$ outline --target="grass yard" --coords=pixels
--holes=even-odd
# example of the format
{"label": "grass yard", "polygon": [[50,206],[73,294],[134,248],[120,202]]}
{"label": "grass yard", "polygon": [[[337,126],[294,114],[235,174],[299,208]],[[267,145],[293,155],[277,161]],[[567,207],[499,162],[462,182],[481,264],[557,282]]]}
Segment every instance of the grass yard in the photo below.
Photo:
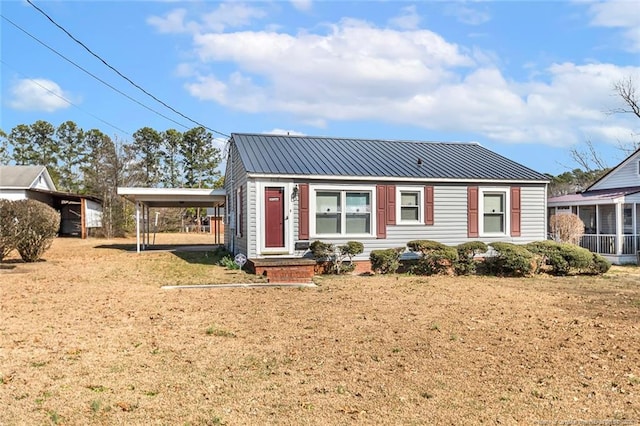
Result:
{"label": "grass yard", "polygon": [[[628,425],[640,423],[640,267],[615,267],[603,277],[585,277],[509,279],[478,277],[354,276],[317,278],[318,289],[260,288],[161,290],[162,285],[244,282],[261,279],[212,265],[205,253],[175,254],[163,251],[138,255],[121,249],[134,240],[97,240],[57,239],[42,263],[22,264],[14,257],[0,266],[0,425],[85,424],[239,425],[288,424],[587,424]],[[159,243],[206,243],[208,235],[158,235]]]}

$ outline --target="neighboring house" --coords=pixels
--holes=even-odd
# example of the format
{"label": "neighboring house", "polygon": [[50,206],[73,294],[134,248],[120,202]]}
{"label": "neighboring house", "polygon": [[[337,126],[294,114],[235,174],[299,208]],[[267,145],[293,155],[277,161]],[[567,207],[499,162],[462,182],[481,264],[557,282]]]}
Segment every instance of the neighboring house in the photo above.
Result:
{"label": "neighboring house", "polygon": [[437,240],[450,246],[477,239],[489,243],[499,241],[525,243],[546,238],[546,203],[547,177],[474,143],[449,143],[379,140],[367,140],[251,134],[232,134],[229,144],[225,179],[227,222],[225,229],[225,244],[234,254],[241,253],[252,259],[303,256],[310,242],[317,240],[339,244],[352,240],[363,242],[365,250],[357,259],[366,260],[372,250],[405,246],[408,241],[419,239]]}
{"label": "neighboring house", "polygon": [[85,239],[90,228],[101,228],[102,214],[101,200],[91,196],[58,192],[45,166],[0,166],[0,199],[18,200],[27,199],[33,199],[45,203],[59,211],[61,215],[61,221],[59,235],[68,236],[79,236]]}
{"label": "neighboring house", "polygon": [[640,148],[582,192],[550,198],[548,201],[549,217],[556,214],[571,213],[577,214],[585,225],[585,233],[579,244],[595,253],[600,253],[616,264],[634,263],[638,261],[640,246]]}

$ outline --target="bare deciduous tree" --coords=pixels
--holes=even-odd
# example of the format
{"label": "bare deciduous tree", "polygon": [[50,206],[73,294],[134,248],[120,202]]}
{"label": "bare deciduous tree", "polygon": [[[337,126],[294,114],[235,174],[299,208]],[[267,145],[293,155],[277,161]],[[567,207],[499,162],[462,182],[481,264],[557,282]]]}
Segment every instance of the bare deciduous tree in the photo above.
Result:
{"label": "bare deciduous tree", "polygon": [[570,213],[572,214],[558,214],[551,216],[550,220],[551,232],[554,240],[558,242],[577,244],[579,243],[580,239],[584,233],[585,226],[581,219],[576,214]]}

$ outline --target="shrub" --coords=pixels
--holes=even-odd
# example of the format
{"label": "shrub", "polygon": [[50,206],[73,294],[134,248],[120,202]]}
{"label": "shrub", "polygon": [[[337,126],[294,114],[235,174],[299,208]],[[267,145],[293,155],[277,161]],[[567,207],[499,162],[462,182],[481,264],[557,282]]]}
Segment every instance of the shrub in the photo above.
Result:
{"label": "shrub", "polygon": [[237,264],[234,259],[231,255],[225,255],[217,262],[218,264],[219,265],[231,270],[236,270],[241,269],[240,265]]}
{"label": "shrub", "polygon": [[309,248],[317,262],[322,261],[327,262],[325,268],[325,273],[334,273],[339,274],[349,272],[356,268],[352,261],[353,257],[365,251],[362,243],[354,241],[349,241],[343,245],[336,247],[332,244],[323,242],[318,240],[311,243]]}
{"label": "shrub", "polygon": [[456,273],[462,275],[470,275],[476,273],[477,263],[474,258],[477,254],[484,253],[487,251],[488,247],[484,242],[478,241],[470,241],[459,245],[456,247],[458,254],[458,258],[455,267]]}
{"label": "shrub", "polygon": [[446,248],[447,246],[439,242],[430,240],[412,240],[407,243],[407,246],[411,251],[420,253],[424,255],[432,252],[436,250],[441,250]]}
{"label": "shrub", "polygon": [[450,274],[454,274],[454,267],[458,258],[458,254],[456,249],[439,242],[430,240],[413,240],[406,243],[410,251],[421,253],[421,257],[417,260],[416,265],[412,267],[411,272],[421,275]]}
{"label": "shrub", "polygon": [[373,250],[370,254],[371,267],[373,271],[383,274],[394,273],[398,270],[400,263],[399,259],[405,248],[401,247],[399,248],[392,248],[381,250]]}
{"label": "shrub", "polygon": [[578,244],[584,232],[584,224],[578,215],[572,213],[570,214],[558,214],[551,216],[550,221],[551,233],[555,241],[563,243]]}
{"label": "shrub", "polygon": [[571,273],[577,273],[590,271],[593,259],[593,254],[587,249],[572,244],[556,242],[548,240],[546,241],[540,241],[527,244],[527,247],[530,251],[541,255],[544,262],[551,267],[551,273],[557,275],[567,275]]}
{"label": "shrub", "polygon": [[528,276],[533,274],[537,268],[537,263],[534,254],[532,253],[523,246],[519,246],[511,243],[503,242],[498,242],[490,244],[497,253],[495,256],[486,259],[488,271],[499,275],[516,276]]}
{"label": "shrub", "polygon": [[34,262],[40,259],[43,254],[50,246],[58,231],[60,223],[60,214],[51,207],[38,201],[26,199],[14,202],[20,230],[17,242],[16,247],[22,259],[26,262]]}
{"label": "shrub", "polygon": [[0,199],[0,261],[2,261],[12,250],[16,248],[19,230],[17,216],[15,209],[15,201]]}
{"label": "shrub", "polygon": [[592,259],[589,268],[589,273],[596,275],[599,274],[603,274],[607,272],[611,268],[611,264],[606,258],[601,255],[597,253],[593,253]]}

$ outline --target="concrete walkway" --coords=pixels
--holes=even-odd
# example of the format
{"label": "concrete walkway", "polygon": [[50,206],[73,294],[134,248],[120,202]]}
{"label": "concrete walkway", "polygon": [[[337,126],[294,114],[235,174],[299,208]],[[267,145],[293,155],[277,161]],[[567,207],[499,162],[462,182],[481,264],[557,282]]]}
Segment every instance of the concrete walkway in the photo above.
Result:
{"label": "concrete walkway", "polygon": [[308,283],[247,283],[225,284],[196,285],[161,286],[161,289],[165,290],[188,289],[198,289],[221,288],[264,288],[277,287],[308,288],[316,288],[317,284],[306,282]]}

